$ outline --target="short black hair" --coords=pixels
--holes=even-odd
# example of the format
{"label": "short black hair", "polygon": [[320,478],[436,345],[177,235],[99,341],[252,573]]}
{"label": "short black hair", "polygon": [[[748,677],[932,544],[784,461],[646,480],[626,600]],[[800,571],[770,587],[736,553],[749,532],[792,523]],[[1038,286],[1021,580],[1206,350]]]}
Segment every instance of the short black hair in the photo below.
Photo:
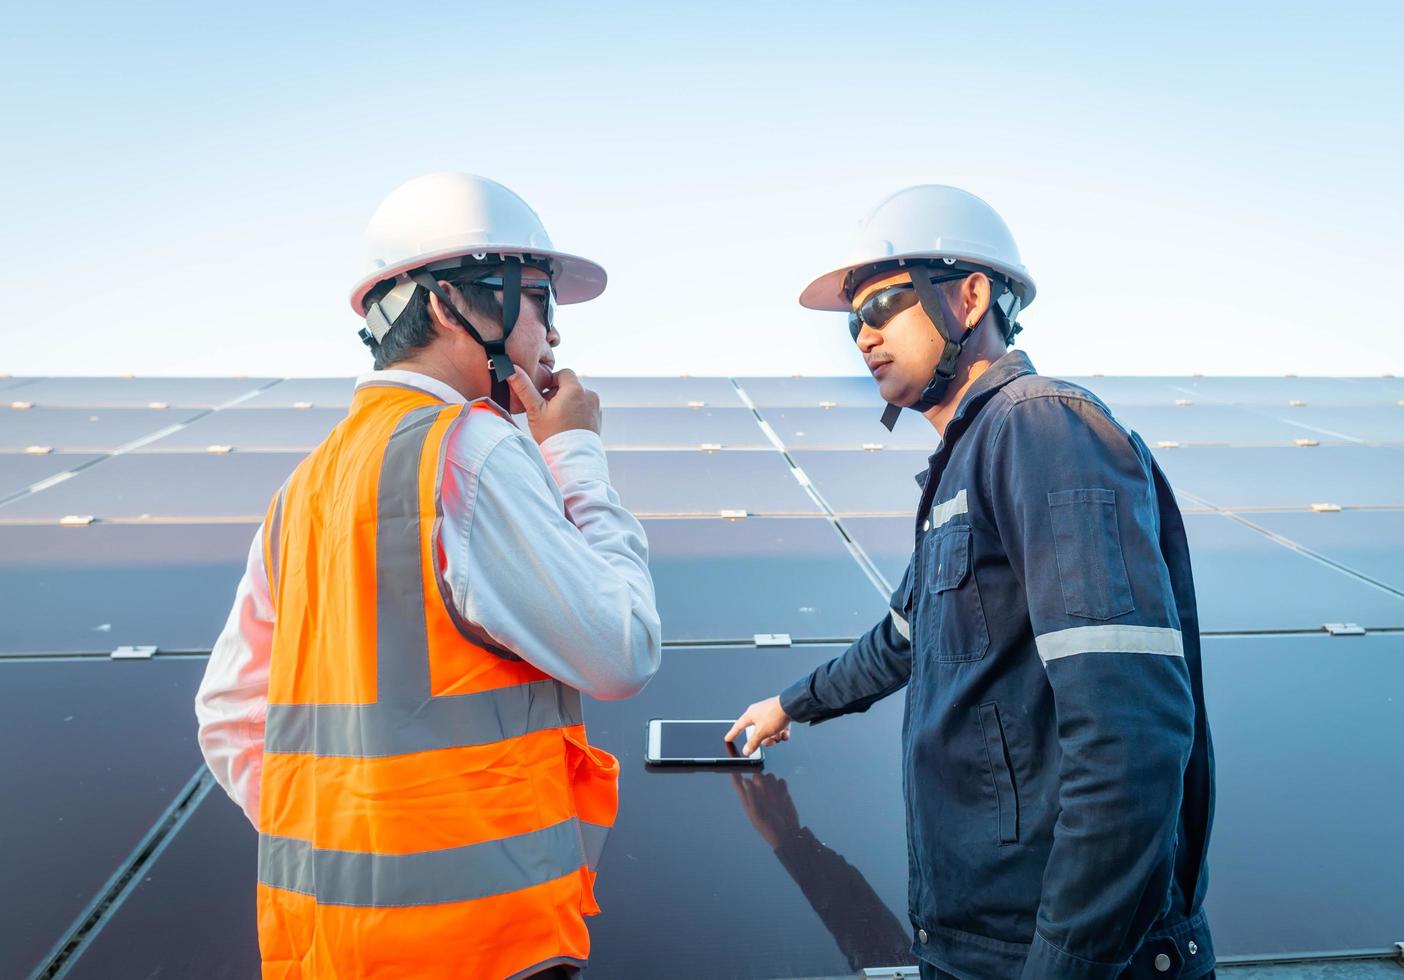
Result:
{"label": "short black hair", "polygon": [[[415,292],[391,329],[373,349],[375,370],[383,370],[425,348],[434,340],[435,332],[429,310],[429,292],[421,286]],[[451,283],[465,296],[475,328],[479,326],[474,318],[500,325],[502,317],[501,303],[491,288],[473,284],[475,280],[494,272],[495,268],[480,266],[439,271],[433,274],[437,280]],[[396,285],[396,280],[388,279],[376,284],[367,295],[364,302],[367,308],[384,297]]]}

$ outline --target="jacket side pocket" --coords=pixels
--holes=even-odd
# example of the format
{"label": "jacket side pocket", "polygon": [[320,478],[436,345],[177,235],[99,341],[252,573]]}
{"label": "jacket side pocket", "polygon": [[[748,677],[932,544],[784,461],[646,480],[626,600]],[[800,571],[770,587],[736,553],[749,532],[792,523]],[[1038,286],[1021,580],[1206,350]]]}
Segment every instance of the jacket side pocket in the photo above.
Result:
{"label": "jacket side pocket", "polygon": [[995,796],[997,841],[1001,845],[1018,842],[1018,804],[1011,766],[996,703],[988,702],[978,706],[979,719]]}

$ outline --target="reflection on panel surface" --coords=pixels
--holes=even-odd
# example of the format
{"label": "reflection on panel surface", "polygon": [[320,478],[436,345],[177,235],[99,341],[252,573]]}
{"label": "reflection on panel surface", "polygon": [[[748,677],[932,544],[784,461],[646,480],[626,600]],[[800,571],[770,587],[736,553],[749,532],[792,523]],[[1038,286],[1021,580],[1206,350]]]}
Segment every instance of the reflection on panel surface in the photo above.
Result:
{"label": "reflection on panel surface", "polygon": [[603,407],[688,407],[691,403],[700,402],[705,407],[742,407],[742,403],[730,379],[718,377],[581,377],[582,385],[599,394]]}
{"label": "reflection on panel surface", "polygon": [[139,439],[156,433],[170,426],[185,422],[199,414],[199,409],[104,408],[92,409],[34,407],[23,411],[0,405],[0,450],[23,450],[31,446],[46,446],[56,451],[79,452],[103,452],[115,450]]}
{"label": "reflection on panel surface", "polygon": [[922,493],[914,475],[927,470],[930,451],[916,450],[883,450],[878,452],[799,450],[790,452],[791,456],[837,514],[914,514]]}
{"label": "reflection on panel surface", "polygon": [[1244,447],[1240,448],[1188,447],[1155,451],[1156,456],[1175,489],[1194,494],[1221,508],[1308,508],[1315,503],[1330,503],[1345,506],[1404,505],[1404,446],[1321,445],[1309,448]]}
{"label": "reflection on panel surface", "polygon": [[691,409],[687,408],[662,407],[658,408],[610,408],[603,417],[602,438],[608,448],[663,448],[696,449],[705,444],[718,444],[725,448],[757,448],[770,449],[771,445],[752,412],[744,407]]}
{"label": "reflection on panel surface", "polygon": [[240,408],[298,407],[303,403],[317,407],[348,407],[355,389],[355,378],[293,378],[283,379],[259,392],[255,397],[241,404]]}
{"label": "reflection on panel surface", "polygon": [[1188,397],[1181,387],[1190,379],[1173,377],[1075,376],[1063,379],[1089,390],[1116,411],[1120,406],[1133,405],[1172,405],[1178,400]]}
{"label": "reflection on panel surface", "polygon": [[0,661],[0,786],[0,823],[5,839],[0,851],[0,879],[4,884],[6,914],[0,916],[0,977],[23,977],[33,970],[119,867],[202,762],[195,741],[194,696],[205,661],[159,658],[149,661]]}
{"label": "reflection on panel surface", "polygon": [[1392,404],[1404,397],[1404,379],[1395,378],[1253,377],[1202,377],[1176,381],[1177,386],[1185,390],[1180,397],[1199,398],[1229,403],[1288,407],[1292,401],[1303,401],[1309,404]]}
{"label": "reflection on panel surface", "polygon": [[[16,493],[49,478],[87,465],[100,457],[92,454],[60,453],[46,455],[8,454],[0,454],[0,498]],[[14,504],[0,508],[0,518],[17,516],[12,509]]]}
{"label": "reflection on panel surface", "polygon": [[735,451],[705,452],[695,451],[611,451],[608,455],[610,475],[624,506],[637,514],[661,515],[716,514],[723,510],[744,510],[754,514],[818,514],[819,509],[796,481],[782,453],[766,451]]}
{"label": "reflection on panel surface", "polygon": [[1404,838],[1397,830],[1404,809],[1404,721],[1400,692],[1404,690],[1404,635],[1357,637],[1211,638],[1205,641],[1204,685],[1216,755],[1218,787],[1217,810],[1211,845],[1208,907],[1218,953],[1230,955],[1359,949],[1389,949],[1398,939],[1404,904],[1398,869],[1404,866]]}
{"label": "reflection on panel surface", "polygon": [[881,411],[870,408],[837,408],[765,408],[760,410],[763,418],[774,430],[786,448],[862,449],[866,444],[877,444],[889,448],[916,448],[932,453],[939,441],[935,430],[924,418],[912,412],[903,412],[891,433],[880,422]]}
{"label": "reflection on panel surface", "polygon": [[254,409],[250,408],[230,409],[212,413],[177,431],[143,447],[141,452],[200,451],[212,446],[225,446],[244,451],[309,451],[317,446],[346,415],[345,409],[332,407],[302,409],[280,408]]}
{"label": "reflection on panel surface", "polygon": [[15,397],[43,406],[75,406],[82,407],[115,406],[145,407],[154,401],[174,407],[212,408],[256,391],[273,382],[271,378],[204,377],[200,378],[152,377],[123,378],[115,377],[40,378],[24,386],[23,394]]}
{"label": "reflection on panel surface", "polygon": [[1266,444],[1292,445],[1295,439],[1313,437],[1313,433],[1288,421],[1241,406],[1196,403],[1189,406],[1179,407],[1171,405],[1127,405],[1111,406],[1114,416],[1125,426],[1137,432],[1153,448],[1159,441],[1173,441],[1185,444],[1232,445]]}
{"label": "reflection on panel surface", "polygon": [[715,519],[651,519],[644,522],[665,641],[749,640],[757,633],[788,633],[796,639],[852,639],[867,631],[884,614],[884,599],[865,576],[829,520],[801,518],[749,518],[738,522]]}
{"label": "reflection on panel surface", "polygon": [[1341,564],[1404,592],[1404,510],[1346,511],[1335,513],[1290,513],[1254,514],[1248,520]]}
{"label": "reflection on panel surface", "polygon": [[262,519],[274,494],[304,455],[300,453],[236,453],[225,455],[202,453],[137,453],[109,458],[67,481],[0,508],[0,518],[42,518],[54,520],[73,513],[109,519],[150,517],[159,518],[209,517]]}
{"label": "reflection on panel surface", "polygon": [[6,624],[0,632],[0,653],[104,652],[125,645],[155,645],[168,650],[208,650],[226,621],[256,528],[254,524],[200,525],[96,525],[84,527],[0,526],[0,593],[6,597]]}

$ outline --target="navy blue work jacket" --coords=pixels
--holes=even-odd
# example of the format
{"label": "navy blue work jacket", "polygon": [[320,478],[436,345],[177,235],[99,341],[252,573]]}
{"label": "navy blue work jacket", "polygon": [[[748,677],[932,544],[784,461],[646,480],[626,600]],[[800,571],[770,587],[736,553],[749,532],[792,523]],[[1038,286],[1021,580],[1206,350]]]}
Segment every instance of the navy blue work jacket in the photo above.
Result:
{"label": "navy blue work jacket", "polygon": [[1140,437],[1121,426],[1095,394],[1073,384],[1037,375],[1025,354],[1014,349],[997,360],[966,392],[926,473],[916,521],[914,554],[889,616],[837,658],[785,690],[780,701],[793,719],[812,722],[860,710],[905,686],[904,781],[909,847],[909,906],[916,956],[959,977],[1038,978],[1202,977],[1216,962],[1203,910],[1214,789],[1213,762],[1202,687],[1198,619],[1184,525],[1168,482]]}

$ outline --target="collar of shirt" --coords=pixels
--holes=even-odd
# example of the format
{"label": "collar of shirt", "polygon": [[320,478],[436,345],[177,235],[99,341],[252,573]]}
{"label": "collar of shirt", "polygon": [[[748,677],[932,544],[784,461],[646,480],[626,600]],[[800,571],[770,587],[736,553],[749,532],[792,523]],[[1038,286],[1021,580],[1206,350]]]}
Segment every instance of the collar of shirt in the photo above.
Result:
{"label": "collar of shirt", "polygon": [[356,384],[358,391],[361,387],[382,384],[410,387],[423,391],[436,397],[448,404],[462,404],[466,402],[465,397],[449,385],[435,378],[416,372],[399,369],[386,369],[367,373],[358,377]]}

